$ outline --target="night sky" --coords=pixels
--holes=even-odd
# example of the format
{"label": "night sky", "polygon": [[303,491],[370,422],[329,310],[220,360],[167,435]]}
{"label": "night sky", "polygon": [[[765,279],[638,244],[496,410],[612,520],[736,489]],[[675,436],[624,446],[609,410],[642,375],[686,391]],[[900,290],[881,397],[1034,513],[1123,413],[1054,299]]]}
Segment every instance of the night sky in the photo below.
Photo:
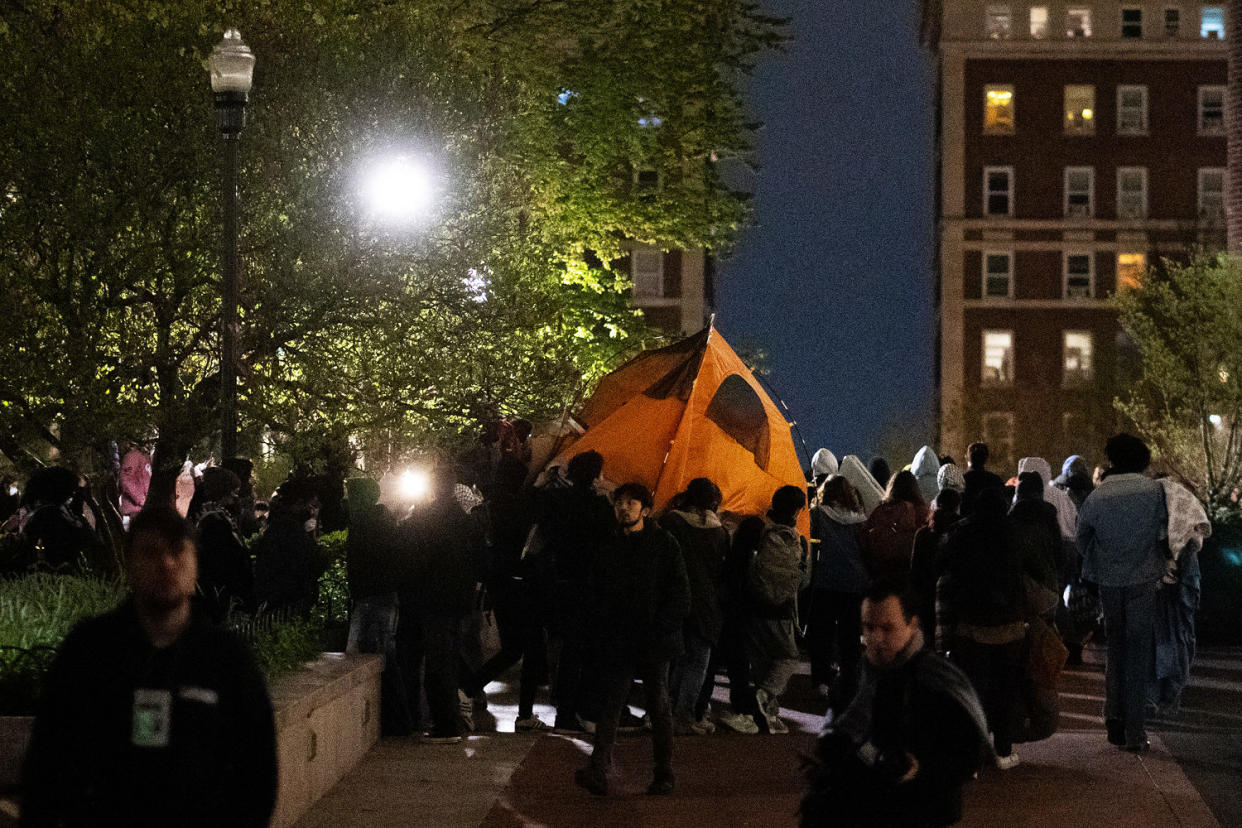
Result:
{"label": "night sky", "polygon": [[[767,351],[768,384],[786,402],[811,451],[825,445],[840,457],[853,452],[866,460],[894,443],[892,433],[909,433],[916,445],[932,441],[934,325],[931,271],[933,230],[933,77],[931,56],[919,45],[917,0],[765,0],[765,12],[790,19],[792,42],[785,53],[762,62],[749,92],[753,113],[765,125],[756,137],[760,171],[749,183],[755,197],[755,225],[744,233],[735,251],[721,262],[716,284],[717,326],[731,343]],[[896,469],[911,459],[888,457]]]}

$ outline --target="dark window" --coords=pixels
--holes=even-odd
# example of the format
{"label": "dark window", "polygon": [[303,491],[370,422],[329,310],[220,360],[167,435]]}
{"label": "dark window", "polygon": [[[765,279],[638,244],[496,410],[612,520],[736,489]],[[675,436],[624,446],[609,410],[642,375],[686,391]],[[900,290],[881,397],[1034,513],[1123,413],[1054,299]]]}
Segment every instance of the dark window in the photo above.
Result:
{"label": "dark window", "polygon": [[767,413],[757,393],[740,375],[732,374],[721,383],[707,409],[706,416],[737,442],[754,455],[756,464],[766,471],[769,459],[770,435]]}
{"label": "dark window", "polygon": [[1142,10],[1137,8],[1128,8],[1121,11],[1121,38],[1142,38]]}

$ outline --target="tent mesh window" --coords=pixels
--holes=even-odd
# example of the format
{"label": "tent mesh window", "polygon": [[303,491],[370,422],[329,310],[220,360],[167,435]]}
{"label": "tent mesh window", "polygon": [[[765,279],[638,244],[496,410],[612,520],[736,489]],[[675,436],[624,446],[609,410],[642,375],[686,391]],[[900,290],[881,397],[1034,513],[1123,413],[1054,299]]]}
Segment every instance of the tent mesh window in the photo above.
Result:
{"label": "tent mesh window", "polygon": [[770,443],[770,430],[766,412],[759,397],[753,389],[740,375],[731,374],[720,384],[706,411],[706,416],[731,437],[754,455],[756,464],[767,471]]}

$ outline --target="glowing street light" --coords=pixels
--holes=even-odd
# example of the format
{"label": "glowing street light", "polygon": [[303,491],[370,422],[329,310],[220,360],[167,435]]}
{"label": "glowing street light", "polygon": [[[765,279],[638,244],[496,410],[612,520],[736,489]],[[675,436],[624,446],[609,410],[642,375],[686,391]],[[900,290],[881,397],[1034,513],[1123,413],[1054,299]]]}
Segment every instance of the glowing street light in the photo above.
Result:
{"label": "glowing street light", "polygon": [[406,469],[399,478],[399,491],[403,499],[417,501],[425,499],[429,494],[431,486],[430,474],[424,469]]}
{"label": "glowing street light", "polygon": [[362,195],[367,211],[375,219],[386,224],[407,224],[418,220],[426,215],[432,206],[436,192],[435,182],[430,170],[407,156],[397,156],[376,164],[365,174],[362,186]]}

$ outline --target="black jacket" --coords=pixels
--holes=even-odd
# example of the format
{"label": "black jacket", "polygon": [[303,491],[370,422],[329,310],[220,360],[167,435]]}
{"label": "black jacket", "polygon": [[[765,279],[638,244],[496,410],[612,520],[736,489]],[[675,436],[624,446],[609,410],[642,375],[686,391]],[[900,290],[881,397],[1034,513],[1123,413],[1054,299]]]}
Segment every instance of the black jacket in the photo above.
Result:
{"label": "black jacket", "polygon": [[413,565],[407,569],[400,592],[403,607],[412,602],[425,611],[438,615],[464,615],[470,612],[476,584],[482,576],[483,533],[478,520],[464,512],[453,498],[443,503],[434,502],[411,513],[401,526],[404,550],[401,554]]}
{"label": "black jacket", "polygon": [[1023,572],[1049,589],[1060,592],[1060,580],[1064,559],[1064,551],[1056,507],[1038,498],[1024,498],[1018,500],[1011,509],[1009,515],[1014,529],[1018,552]]}
{"label": "black jacket", "polygon": [[[277,775],[273,713],[262,678],[245,644],[197,615],[177,642],[161,651],[154,648],[142,632],[133,605],[129,601],[111,613],[79,623],[64,641],[47,677],[23,771],[22,825],[99,825],[266,826],[276,803]],[[136,688],[171,692],[171,723],[166,747],[135,747],[131,742],[132,713]]]}
{"label": "black jacket", "polygon": [[1006,514],[990,516],[975,514],[958,523],[944,542],[942,556],[944,571],[950,578],[944,598],[950,612],[959,621],[979,626],[996,626],[1021,621],[1025,613],[1025,596],[1020,559],[1013,526]]}
{"label": "black jacket", "polygon": [[394,593],[398,590],[401,567],[401,546],[398,541],[396,521],[385,506],[375,504],[352,516],[345,543],[347,576],[351,599],[356,600]]}
{"label": "black jacket", "polygon": [[729,534],[717,520],[709,525],[696,515],[687,516],[674,510],[665,515],[661,522],[662,527],[673,535],[681,549],[690,588],[691,604],[687,627],[709,642],[715,643],[723,625],[722,597],[725,560],[729,550]]}
{"label": "black jacket", "polygon": [[682,554],[675,539],[649,520],[641,532],[630,534],[615,533],[608,538],[595,558],[589,582],[595,638],[604,659],[617,658],[629,661],[652,662],[667,660],[680,653],[682,646],[681,630],[690,610],[690,589]]}
{"label": "black jacket", "polygon": [[552,562],[554,577],[558,580],[585,582],[590,574],[594,554],[613,530],[615,518],[608,499],[590,489],[575,486],[567,489],[553,489],[544,493],[538,519],[539,529],[544,545],[542,555]]}
{"label": "black jacket", "polygon": [[965,491],[962,496],[962,500],[960,512],[963,517],[969,515],[973,510],[974,503],[980,492],[988,488],[1002,488],[1005,482],[1001,477],[985,469],[972,469],[964,472]]}
{"label": "black jacket", "polygon": [[220,509],[206,511],[198,521],[199,544],[198,565],[199,573],[198,584],[202,603],[209,616],[217,622],[223,621],[234,604],[242,611],[252,612],[254,608],[254,581],[249,552],[240,537],[232,518]]}
{"label": "black jacket", "polygon": [[270,610],[291,607],[307,611],[317,601],[320,566],[318,544],[305,530],[302,522],[292,514],[279,514],[270,518],[268,525],[255,547],[255,585],[256,601]]}

